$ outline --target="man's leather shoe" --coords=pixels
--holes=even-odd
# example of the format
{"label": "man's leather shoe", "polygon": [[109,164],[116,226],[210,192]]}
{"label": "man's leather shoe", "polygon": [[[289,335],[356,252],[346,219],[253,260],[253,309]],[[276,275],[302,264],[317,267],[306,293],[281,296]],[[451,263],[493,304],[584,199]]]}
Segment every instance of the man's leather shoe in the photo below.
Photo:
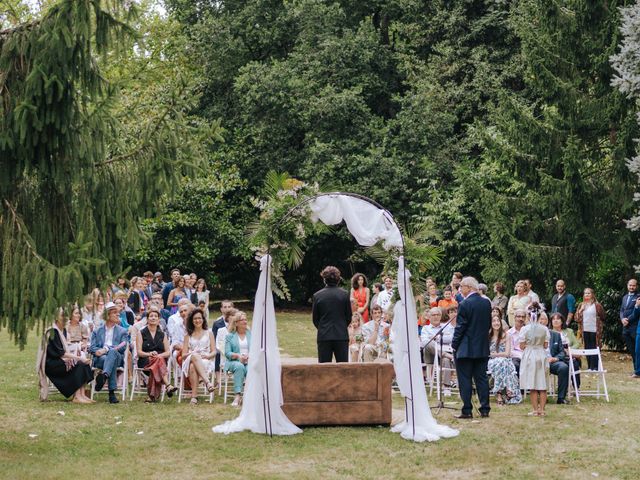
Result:
{"label": "man's leather shoe", "polygon": [[474,415],[470,414],[461,413],[457,415],[454,415],[454,418],[461,419],[472,419]]}
{"label": "man's leather shoe", "polygon": [[563,399],[558,399],[556,403],[559,404],[568,404],[568,402],[567,401]]}
{"label": "man's leather shoe", "polygon": [[115,394],[111,394],[110,392],[109,397],[109,403],[114,404],[120,403],[116,396]]}
{"label": "man's leather shoe", "polygon": [[96,379],[95,390],[100,392],[103,388],[106,381],[106,377],[103,372],[101,372],[97,375]]}
{"label": "man's leather shoe", "polygon": [[481,412],[481,414],[480,414],[482,418],[487,418],[489,417],[489,413],[487,412]]}

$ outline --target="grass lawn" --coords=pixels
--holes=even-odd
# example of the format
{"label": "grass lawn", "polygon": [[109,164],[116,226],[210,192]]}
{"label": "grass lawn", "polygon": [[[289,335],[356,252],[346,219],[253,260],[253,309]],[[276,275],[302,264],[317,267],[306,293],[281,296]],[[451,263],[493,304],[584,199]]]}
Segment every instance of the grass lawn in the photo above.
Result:
{"label": "grass lawn", "polygon": [[[406,441],[383,427],[349,428],[306,428],[302,435],[280,438],[244,433],[225,436],[212,433],[211,427],[236,416],[239,411],[216,398],[213,405],[202,403],[195,407],[172,400],[153,405],[143,404],[143,396],[117,405],[106,404],[106,395],[100,395],[94,406],[81,406],[68,403],[59,395],[53,395],[47,403],[38,402],[34,365],[38,339],[33,333],[24,351],[19,351],[2,331],[0,340],[0,478],[14,479],[103,478],[241,478],[248,479],[289,478],[303,479],[386,478],[432,478],[563,479],[606,478],[637,479],[640,475],[637,454],[640,448],[640,381],[629,378],[630,362],[627,356],[611,353],[605,355],[611,403],[589,399],[566,406],[549,405],[546,418],[528,418],[529,404],[493,408],[490,420],[459,421],[452,418],[452,411],[442,411],[437,420],[461,430],[458,438],[422,444]],[[314,333],[309,314],[297,312],[278,313],[280,347],[285,354],[297,357],[315,355]],[[399,395],[394,404],[402,405]]]}

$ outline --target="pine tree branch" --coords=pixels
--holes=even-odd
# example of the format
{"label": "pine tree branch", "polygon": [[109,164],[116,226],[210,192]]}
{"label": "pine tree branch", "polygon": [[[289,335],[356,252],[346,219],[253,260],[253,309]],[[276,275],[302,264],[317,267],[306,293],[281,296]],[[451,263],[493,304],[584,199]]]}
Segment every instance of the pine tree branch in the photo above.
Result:
{"label": "pine tree branch", "polygon": [[14,27],[8,28],[0,31],[0,36],[5,36],[13,34],[22,30],[25,30],[33,28],[37,26],[41,23],[42,19],[38,19],[33,21],[21,24]]}
{"label": "pine tree branch", "polygon": [[153,127],[150,133],[142,143],[136,148],[126,153],[109,158],[103,162],[97,163],[95,167],[103,167],[115,163],[125,161],[139,154],[151,146],[150,139],[154,137],[157,134],[169,113],[172,112],[177,104],[177,98],[181,96],[187,86],[182,86],[177,96],[176,94],[173,100],[167,107]]}
{"label": "pine tree branch", "polygon": [[34,247],[29,240],[29,237],[27,233],[23,231],[22,227],[22,223],[19,215],[12,204],[6,199],[3,199],[3,202],[11,214],[13,218],[13,222],[19,234],[25,238],[25,243],[32,254],[37,260],[41,262],[48,263],[45,259],[38,254]]}

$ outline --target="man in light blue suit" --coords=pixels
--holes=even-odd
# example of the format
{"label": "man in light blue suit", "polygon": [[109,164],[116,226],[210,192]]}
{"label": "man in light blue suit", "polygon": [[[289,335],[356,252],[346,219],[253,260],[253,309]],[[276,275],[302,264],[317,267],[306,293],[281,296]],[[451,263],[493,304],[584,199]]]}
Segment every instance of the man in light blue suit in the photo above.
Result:
{"label": "man in light blue suit", "polygon": [[113,302],[108,302],[105,308],[107,318],[105,324],[99,328],[93,331],[90,344],[89,351],[94,357],[93,362],[93,367],[103,370],[96,378],[96,390],[100,391],[103,387],[105,383],[108,383],[109,395],[109,402],[114,404],[119,403],[115,393],[117,386],[117,368],[124,366],[124,354],[129,342],[128,333],[126,329],[120,326],[120,321],[118,309]]}

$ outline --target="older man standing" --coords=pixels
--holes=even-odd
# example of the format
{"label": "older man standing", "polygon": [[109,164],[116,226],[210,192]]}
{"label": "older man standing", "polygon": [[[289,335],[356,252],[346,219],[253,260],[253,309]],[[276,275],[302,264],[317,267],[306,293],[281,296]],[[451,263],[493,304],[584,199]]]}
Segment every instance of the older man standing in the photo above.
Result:
{"label": "older man standing", "polygon": [[481,417],[488,417],[490,412],[489,397],[489,386],[487,376],[487,366],[490,353],[488,333],[491,327],[491,302],[478,294],[478,281],[472,277],[464,277],[460,284],[460,292],[464,298],[458,307],[457,323],[454,333],[452,344],[456,361],[456,367],[461,398],[463,402],[461,414],[456,418],[467,419],[473,418],[471,401],[472,391],[472,379],[474,379],[480,402],[480,411]]}

